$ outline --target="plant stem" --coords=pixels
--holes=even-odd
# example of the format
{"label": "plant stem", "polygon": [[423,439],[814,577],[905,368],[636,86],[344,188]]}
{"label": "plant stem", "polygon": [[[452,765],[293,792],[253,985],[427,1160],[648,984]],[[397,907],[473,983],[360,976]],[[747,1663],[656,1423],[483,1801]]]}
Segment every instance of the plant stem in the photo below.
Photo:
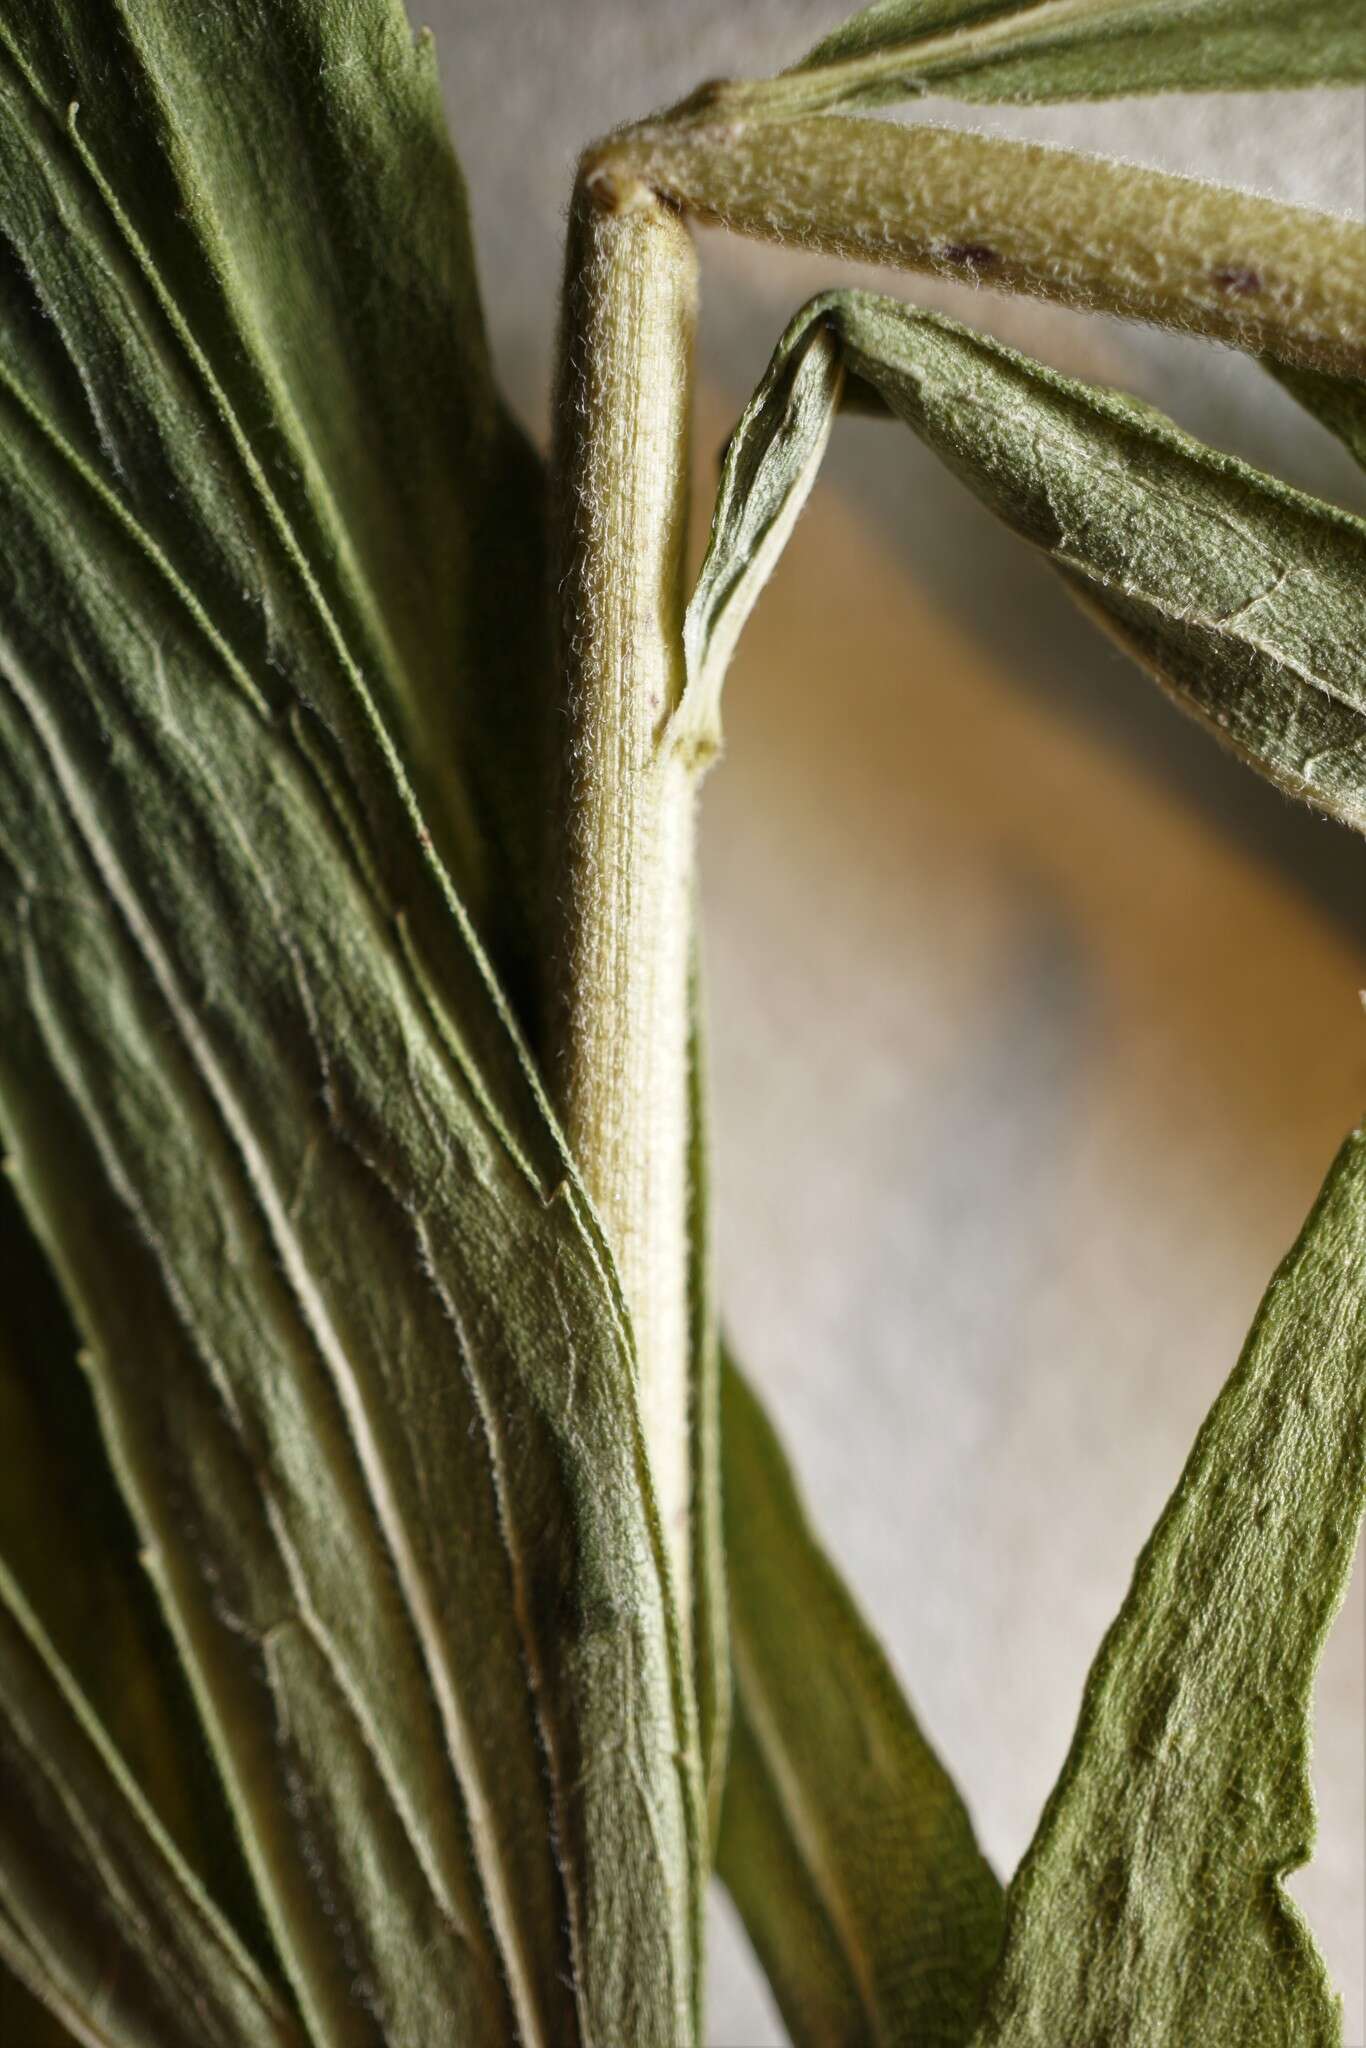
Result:
{"label": "plant stem", "polygon": [[642,178],[695,218],[749,236],[861,262],[921,271],[1190,332],[1279,359],[1358,378],[1366,366],[1366,276],[1358,223],[1235,189],[1044,145],[932,126],[826,116],[775,124],[758,121],[643,125],[607,139],[589,160],[611,176]]}
{"label": "plant stem", "polygon": [[570,219],[556,411],[555,458],[561,673],[565,711],[562,866],[553,883],[558,925],[552,1077],[568,1139],[613,1249],[636,1337],[643,1420],[682,1617],[689,1608],[688,1010],[695,768],[663,736],[684,684],[682,629],[696,262],[691,236],[676,213],[640,181],[601,175],[579,181]]}

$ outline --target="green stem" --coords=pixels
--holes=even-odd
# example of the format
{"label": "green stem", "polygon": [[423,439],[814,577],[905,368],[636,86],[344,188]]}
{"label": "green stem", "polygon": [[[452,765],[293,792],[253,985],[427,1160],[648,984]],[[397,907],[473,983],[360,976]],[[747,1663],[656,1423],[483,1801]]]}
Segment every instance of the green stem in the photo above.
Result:
{"label": "green stem", "polygon": [[552,880],[558,923],[552,1078],[569,1141],[612,1246],[636,1335],[643,1419],[682,1615],[688,1612],[689,1415],[687,1191],[688,1115],[688,1006],[695,769],[664,736],[684,683],[682,631],[696,261],[690,234],[676,213],[640,181],[600,175],[579,182],[571,212],[556,411],[557,516],[561,671],[566,712],[561,869]]}
{"label": "green stem", "polygon": [[751,236],[850,260],[922,271],[1177,329],[1298,364],[1356,377],[1366,369],[1366,271],[1358,223],[1227,187],[1052,147],[924,124],[905,127],[881,120],[823,116],[775,123],[737,118],[715,124],[647,124],[608,139],[590,157],[603,175],[640,178],[696,219]]}

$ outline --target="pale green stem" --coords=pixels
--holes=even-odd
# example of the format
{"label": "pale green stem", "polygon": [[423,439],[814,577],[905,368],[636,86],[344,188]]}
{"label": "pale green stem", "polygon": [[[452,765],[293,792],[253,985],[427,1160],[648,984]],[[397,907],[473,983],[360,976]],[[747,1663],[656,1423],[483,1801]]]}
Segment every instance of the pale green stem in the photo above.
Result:
{"label": "pale green stem", "polygon": [[1053,147],[926,125],[905,126],[874,119],[822,116],[779,123],[737,119],[711,124],[648,124],[602,143],[591,159],[605,175],[640,178],[697,219],[752,236],[861,262],[930,272],[1187,331],[1294,363],[1350,375],[1366,372],[1366,252],[1359,223],[1229,188]]}
{"label": "pale green stem", "polygon": [[561,868],[553,880],[559,930],[552,1080],[570,1144],[612,1246],[636,1335],[643,1420],[682,1617],[689,1608],[688,995],[696,767],[664,736],[683,687],[682,631],[696,261],[690,233],[675,212],[641,181],[600,175],[579,183],[571,214],[555,417],[561,670],[566,710]]}

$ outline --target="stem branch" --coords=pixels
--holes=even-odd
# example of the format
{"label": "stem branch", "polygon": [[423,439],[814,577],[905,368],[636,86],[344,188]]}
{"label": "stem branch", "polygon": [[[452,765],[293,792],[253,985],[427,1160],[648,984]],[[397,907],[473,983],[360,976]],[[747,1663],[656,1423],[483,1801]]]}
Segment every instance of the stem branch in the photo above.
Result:
{"label": "stem branch", "polygon": [[1359,223],[1239,190],[1049,146],[921,124],[822,115],[776,123],[736,119],[716,125],[649,123],[600,143],[591,160],[609,175],[640,178],[698,219],[746,235],[860,262],[923,271],[1178,329],[1301,365],[1357,377],[1366,369],[1366,271]]}

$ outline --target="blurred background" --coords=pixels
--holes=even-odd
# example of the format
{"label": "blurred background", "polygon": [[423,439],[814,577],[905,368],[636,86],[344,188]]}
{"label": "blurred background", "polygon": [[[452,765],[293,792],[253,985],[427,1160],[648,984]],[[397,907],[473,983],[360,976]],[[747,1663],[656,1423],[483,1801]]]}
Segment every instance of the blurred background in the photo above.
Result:
{"label": "blurred background", "polygon": [[[743,643],[726,692],[726,756],[705,790],[702,842],[722,1298],[730,1333],[783,1430],[818,1525],[863,1602],[1003,1877],[1022,1854],[1069,1743],[1087,1667],[1278,1259],[1293,1239],[1342,1136],[1366,1107],[1366,845],[1273,794],[1182,718],[1071,606],[1060,585],[898,426],[842,423],[810,507]],[[493,348],[513,404],[544,441],[563,217],[577,151],[593,136],[718,74],[763,74],[795,59],[845,12],[836,0],[414,0],[437,34],[447,103],[469,181]],[[698,437],[699,544],[722,441],[795,307],[830,282],[864,283],[954,312],[1067,371],[1140,393],[1198,435],[1339,502],[1366,509],[1360,473],[1252,364],[1234,353],[961,287],[853,269],[704,234]],[[1164,99],[1000,114],[926,99],[911,116],[1068,143],[1358,214],[1366,194],[1366,105],[1346,92]],[[1366,1590],[1358,1578],[1326,1655],[1316,1722],[1317,1859],[1294,1883],[1346,1998],[1348,2043],[1366,2042]],[[721,1899],[714,1908],[710,2048],[768,2048],[784,2036],[738,1927]]]}

